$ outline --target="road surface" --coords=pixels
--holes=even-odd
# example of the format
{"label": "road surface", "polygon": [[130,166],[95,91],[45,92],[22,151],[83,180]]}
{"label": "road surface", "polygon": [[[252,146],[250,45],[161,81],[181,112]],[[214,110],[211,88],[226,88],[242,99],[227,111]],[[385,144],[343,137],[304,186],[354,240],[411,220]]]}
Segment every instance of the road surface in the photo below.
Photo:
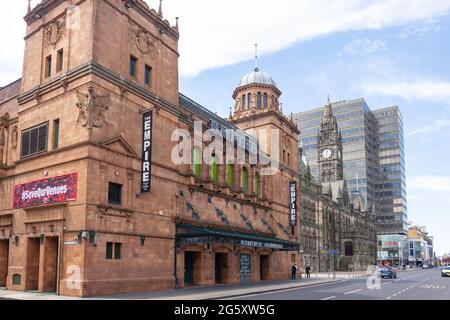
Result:
{"label": "road surface", "polygon": [[381,279],[379,288],[369,289],[367,283],[368,277],[344,280],[340,282],[336,283],[314,286],[269,293],[249,295],[235,298],[237,300],[450,300],[450,278],[442,278],[439,267],[425,270],[419,269],[400,272],[397,279]]}

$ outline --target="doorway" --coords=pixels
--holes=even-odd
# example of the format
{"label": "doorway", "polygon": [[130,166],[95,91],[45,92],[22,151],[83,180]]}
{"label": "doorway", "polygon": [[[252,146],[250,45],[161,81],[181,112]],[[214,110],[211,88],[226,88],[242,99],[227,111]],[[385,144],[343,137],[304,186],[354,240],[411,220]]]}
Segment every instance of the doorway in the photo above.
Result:
{"label": "doorway", "polygon": [[224,253],[216,253],[215,256],[215,283],[218,284],[225,283],[227,282],[228,270],[228,254]]}
{"label": "doorway", "polygon": [[40,252],[40,247],[41,247],[39,238],[28,238],[27,248],[26,267],[26,281],[25,290],[38,291],[39,281],[39,274]]}
{"label": "doorway", "polygon": [[269,262],[270,260],[268,255],[260,255],[260,280],[262,281],[269,280]]}
{"label": "doorway", "polygon": [[9,240],[0,240],[0,287],[6,287],[7,283],[8,266],[9,248]]}
{"label": "doorway", "polygon": [[201,253],[197,252],[191,252],[187,251],[185,252],[184,271],[184,284],[187,285],[194,285],[198,284],[200,278],[201,266]]}
{"label": "doorway", "polygon": [[58,249],[59,237],[46,237],[44,245],[44,268],[42,271],[44,272],[43,277],[43,282],[41,290],[45,292],[53,293],[57,291],[57,281]]}

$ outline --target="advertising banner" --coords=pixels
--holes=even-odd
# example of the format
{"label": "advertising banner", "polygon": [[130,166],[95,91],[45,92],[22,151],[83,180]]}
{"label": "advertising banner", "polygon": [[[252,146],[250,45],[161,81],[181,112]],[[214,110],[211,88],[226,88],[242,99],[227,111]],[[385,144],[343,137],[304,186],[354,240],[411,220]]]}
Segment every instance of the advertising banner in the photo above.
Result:
{"label": "advertising banner", "polygon": [[290,225],[292,226],[296,226],[297,224],[297,183],[294,181],[290,183],[290,189],[289,187],[290,193]]}
{"label": "advertising banner", "polygon": [[142,146],[142,157],[141,180],[141,192],[142,194],[151,192],[151,173],[152,151],[152,132],[153,116],[153,112],[151,111],[143,114],[143,132],[142,137],[143,135]]}
{"label": "advertising banner", "polygon": [[14,208],[17,209],[30,207],[49,204],[72,201],[76,201],[77,197],[77,193],[78,173],[73,173],[67,175],[49,178],[19,185],[16,185],[14,189]]}

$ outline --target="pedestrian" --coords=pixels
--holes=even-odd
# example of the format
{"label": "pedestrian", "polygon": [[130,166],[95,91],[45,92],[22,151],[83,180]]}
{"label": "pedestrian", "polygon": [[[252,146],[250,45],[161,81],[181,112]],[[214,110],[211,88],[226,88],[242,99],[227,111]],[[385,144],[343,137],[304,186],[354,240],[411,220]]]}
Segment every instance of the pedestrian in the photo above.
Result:
{"label": "pedestrian", "polygon": [[296,280],[297,268],[298,270],[297,264],[294,264],[292,268],[292,280]]}
{"label": "pedestrian", "polygon": [[310,273],[311,269],[309,265],[308,266],[307,265],[305,269],[307,277],[308,278],[310,278]]}

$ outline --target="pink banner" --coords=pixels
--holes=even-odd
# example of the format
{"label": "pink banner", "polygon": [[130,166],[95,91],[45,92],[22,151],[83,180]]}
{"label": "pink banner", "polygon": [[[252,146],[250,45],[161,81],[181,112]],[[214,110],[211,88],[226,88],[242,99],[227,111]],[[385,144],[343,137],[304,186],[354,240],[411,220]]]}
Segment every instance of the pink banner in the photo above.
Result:
{"label": "pink banner", "polygon": [[16,209],[63,202],[76,201],[77,197],[77,188],[78,176],[77,172],[72,174],[50,178],[19,185],[16,185],[14,191],[14,207]]}

